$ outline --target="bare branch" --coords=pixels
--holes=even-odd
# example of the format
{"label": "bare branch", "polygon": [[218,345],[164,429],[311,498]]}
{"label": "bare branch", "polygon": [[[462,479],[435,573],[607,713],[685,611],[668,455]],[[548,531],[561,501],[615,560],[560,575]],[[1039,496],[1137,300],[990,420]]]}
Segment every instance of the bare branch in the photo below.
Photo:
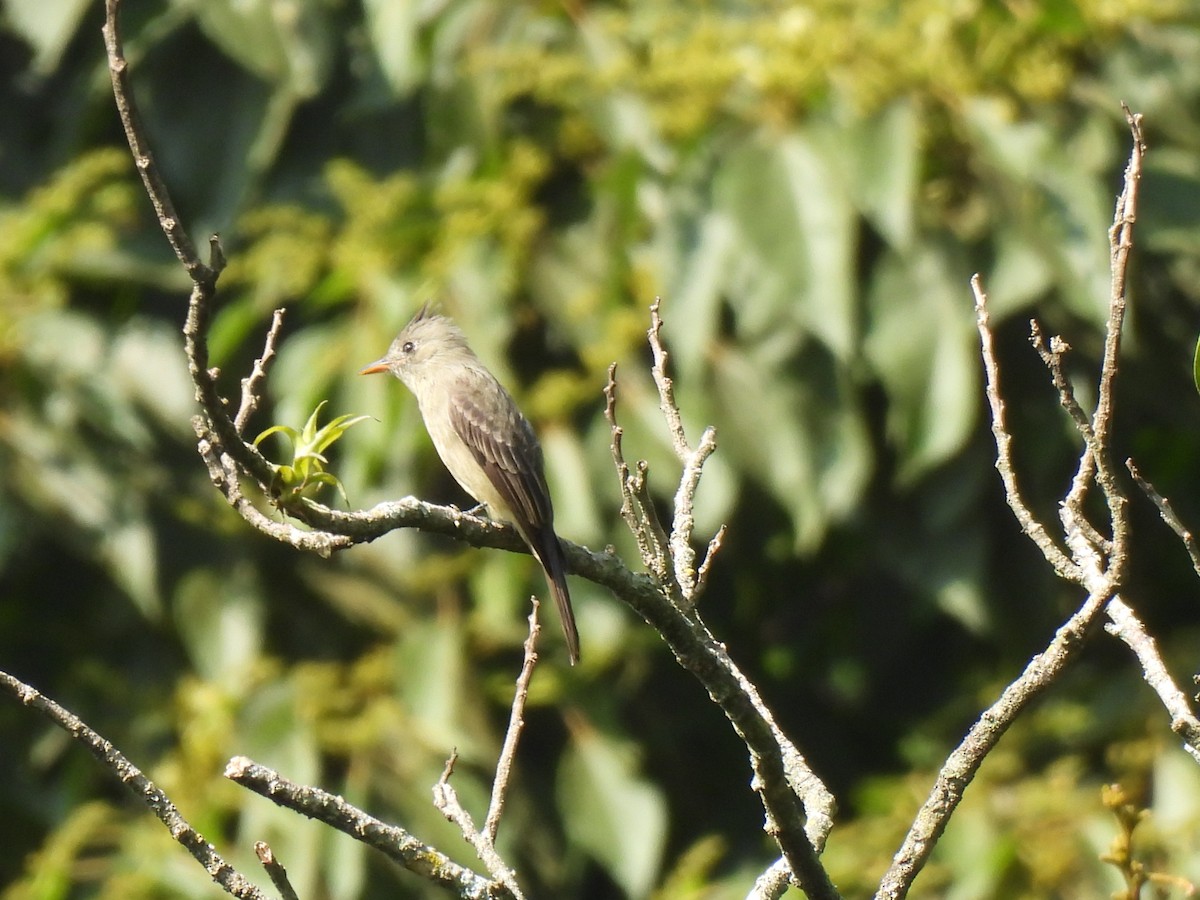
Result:
{"label": "bare branch", "polygon": [[623,431],[616,420],[616,363],[610,366],[604,393],[606,401],[605,414],[611,428],[611,441],[610,446],[618,476],[622,498],[621,515],[634,536],[644,564],[658,583],[668,590],[676,603],[682,604],[683,597],[673,577],[668,550],[669,541],[657,515],[647,481],[648,464],[641,459],[632,471],[624,458],[622,445]]}
{"label": "bare branch", "polygon": [[456,792],[449,781],[457,758],[457,751],[453,751],[447,762],[442,774],[433,789],[434,806],[450,821],[458,826],[465,839],[471,844],[496,883],[503,885],[516,900],[524,900],[514,872],[502,859],[497,852],[492,841],[478,831],[471,817],[458,800]]}
{"label": "bare branch", "polygon": [[1125,170],[1123,190],[1116,203],[1113,224],[1109,232],[1111,281],[1109,311],[1097,407],[1094,418],[1094,428],[1101,443],[1106,443],[1112,418],[1113,384],[1116,375],[1126,304],[1126,284],[1129,258],[1133,247],[1133,236],[1139,192],[1142,163],[1146,149],[1143,135],[1141,114],[1134,114],[1122,103],[1133,141],[1133,147]]}
{"label": "bare branch", "polygon": [[65,731],[85,748],[125,787],[140,801],[145,804],[166,827],[174,839],[186,849],[202,866],[211,878],[228,893],[244,900],[268,900],[268,895],[248,880],[222,858],[200,832],[187,822],[167,796],[107,740],[72,713],[24,682],[0,670],[0,686],[25,705],[37,710]]}
{"label": "bare branch", "polygon": [[[606,413],[612,432],[612,449],[623,496],[622,514],[636,540],[653,579],[649,593],[622,597],[665,637],[679,663],[698,677],[721,707],[748,748],[754,773],[752,784],[764,805],[767,832],[777,841],[793,879],[812,898],[831,898],[839,896],[817,857],[832,826],[835,800],[780,728],[753,686],[703,624],[692,602],[705,582],[694,570],[694,553],[689,545],[693,527],[692,504],[702,465],[715,448],[715,435],[709,428],[695,451],[688,446],[666,368],[667,356],[660,339],[661,324],[657,301],[651,309],[652,325],[648,334],[654,356],[661,405],[684,469],[676,496],[674,531],[665,543],[646,484],[644,463],[632,474],[621,451],[622,432],[616,417],[615,365],[610,368],[606,389]],[[723,529],[710,545],[710,554],[702,568],[706,581],[712,553],[719,547]]]}
{"label": "bare branch", "polygon": [[1033,699],[1048,687],[1082,647],[1087,633],[1103,610],[1111,595],[1109,590],[1089,595],[1082,607],[1060,628],[1047,648],[1030,661],[1021,675],[1004,690],[999,699],[980,716],[961,743],[950,755],[939,773],[934,786],[920,810],[875,895],[876,900],[897,900],[907,895],[913,881],[924,865],[971,781],[984,760],[1015,719]]}
{"label": "bare branch", "polygon": [[161,229],[194,283],[212,286],[219,274],[219,260],[215,260],[216,268],[204,265],[199,258],[194,244],[181,222],[149,148],[128,81],[128,64],[124,56],[119,20],[120,0],[106,0],[103,31],[116,106],[138,171],[146,191],[153,205]]}
{"label": "bare branch", "polygon": [[1038,547],[1058,575],[1066,580],[1079,582],[1083,575],[1050,536],[1045,527],[1034,516],[1026,504],[1017,485],[1011,450],[1011,436],[1007,427],[1005,408],[999,389],[999,370],[995,352],[986,295],[982,287],[981,277],[977,273],[971,280],[986,376],[986,394],[992,414],[992,430],[997,449],[996,467],[1004,484],[1006,499],[1023,531]]}
{"label": "bare branch", "polygon": [[692,448],[687,440],[681,414],[675,399],[673,381],[668,373],[669,355],[662,341],[661,298],[656,298],[650,308],[651,320],[648,337],[654,361],[651,371],[659,392],[660,406],[670,434],[675,452],[684,468],[675,494],[672,526],[669,541],[670,555],[673,565],[673,578],[684,600],[689,604],[695,603],[701,590],[695,564],[696,553],[691,544],[694,531],[694,500],[704,464],[716,449],[716,431],[711,425],[705,429],[696,448]]}
{"label": "bare branch", "polygon": [[274,311],[271,325],[264,342],[264,348],[260,357],[256,359],[251,374],[241,381],[241,402],[234,422],[235,428],[239,435],[244,432],[249,418],[258,407],[262,382],[265,380],[267,368],[275,355],[275,346],[282,326],[285,310],[281,308]]}
{"label": "bare branch", "polygon": [[693,603],[698,600],[706,588],[711,567],[716,555],[721,548],[726,532],[726,526],[722,525],[710,541],[703,559],[697,573],[693,595]]}
{"label": "bare branch", "polygon": [[675,452],[681,462],[686,462],[692,451],[687,441],[681,415],[674,398],[673,381],[666,372],[669,355],[662,342],[661,331],[663,323],[660,314],[661,298],[656,298],[650,307],[651,325],[648,331],[648,337],[654,361],[651,371],[660,395],[660,408],[665,419]]}
{"label": "bare branch", "polygon": [[1131,458],[1126,463],[1127,468],[1139,487],[1157,507],[1164,522],[1175,532],[1182,542],[1196,572],[1200,576],[1200,550],[1193,534],[1178,517],[1169,501],[1156,490],[1148,481],[1143,478]]}
{"label": "bare branch", "polygon": [[1171,730],[1184,741],[1185,749],[1200,763],[1200,724],[1187,697],[1173,680],[1158,650],[1156,642],[1130,607],[1119,597],[1114,597],[1108,607],[1109,623],[1104,627],[1107,632],[1121,639],[1136,655],[1146,681],[1158,696],[1171,717]]}
{"label": "bare branch", "polygon": [[[1030,320],[1031,343],[1050,372],[1052,381],[1059,395],[1059,403],[1067,412],[1084,442],[1084,449],[1070,490],[1065,501],[1065,507],[1072,511],[1074,524],[1082,530],[1089,541],[1109,555],[1113,554],[1115,543],[1101,534],[1086,518],[1082,507],[1089,483],[1094,478],[1100,482],[1112,512],[1124,508],[1126,499],[1111,470],[1110,454],[1078,400],[1063,367],[1064,356],[1072,349],[1063,338],[1054,335],[1047,343],[1038,321]],[[1122,515],[1114,525],[1114,530],[1121,528]]]}
{"label": "bare branch", "polygon": [[275,856],[271,847],[265,841],[257,841],[254,848],[256,854],[279,894],[282,900],[301,900],[291,884],[285,867]]}
{"label": "bare branch", "polygon": [[[1032,343],[1050,371],[1062,405],[1069,413],[1085,444],[1060,516],[1069,557],[1031,513],[1016,484],[1011,451],[1012,438],[1006,423],[986,298],[978,274],[971,279],[987,381],[987,393],[997,451],[996,466],[1001,475],[1008,503],[1026,535],[1030,536],[1059,576],[1084,586],[1089,596],[1077,612],[1059,629],[1049,647],[1030,662],[1020,677],[1007,687],[995,704],[983,713],[943,766],[935,785],[881,883],[877,898],[905,897],[979,766],[1010,724],[1031,699],[1047,688],[1082,645],[1095,621],[1107,608],[1110,618],[1122,618],[1121,635],[1131,642],[1136,630],[1130,622],[1132,612],[1117,594],[1123,579],[1129,533],[1126,511],[1127,499],[1112,466],[1108,441],[1112,412],[1112,389],[1117,369],[1125,302],[1124,281],[1136,201],[1136,184],[1143,147],[1140,135],[1140,118],[1129,116],[1135,144],[1123,192],[1117,203],[1116,224],[1111,234],[1113,275],[1105,356],[1099,380],[1099,400],[1096,413],[1090,420],[1080,407],[1063,369],[1063,357],[1070,347],[1058,336],[1046,342],[1036,321],[1031,322]],[[1165,671],[1150,668],[1157,657],[1152,641],[1140,641],[1137,649],[1148,677],[1172,710],[1173,727],[1190,735],[1194,721],[1184,699]],[[1103,536],[1084,518],[1082,503],[1092,480],[1100,484],[1110,514],[1111,541]]]}
{"label": "bare branch", "polygon": [[506,889],[484,877],[461,866],[434,848],[422,842],[403,829],[383,823],[348,803],[342,798],[316,788],[295,784],[268,767],[262,766],[245,757],[235,757],[228,762],[225,771],[227,778],[271,800],[278,805],[322,822],[378,850],[410,871],[465,896],[502,900],[511,897]]}
{"label": "bare branch", "polygon": [[536,643],[540,633],[538,618],[539,603],[536,597],[531,597],[532,608],[529,617],[529,634],[524,644],[524,661],[516,683],[509,724],[498,761],[488,810],[485,820],[483,836],[491,845],[495,843],[500,819],[503,812],[512,766],[520,736],[524,726],[524,711],[528,695],[529,684],[537,661]]}

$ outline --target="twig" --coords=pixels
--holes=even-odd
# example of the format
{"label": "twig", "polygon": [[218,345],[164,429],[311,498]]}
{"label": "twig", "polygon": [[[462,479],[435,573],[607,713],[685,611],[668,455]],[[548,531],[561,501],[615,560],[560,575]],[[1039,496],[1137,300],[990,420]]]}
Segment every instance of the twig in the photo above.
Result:
{"label": "twig", "polygon": [[785,859],[781,858],[775,862],[758,877],[747,896],[746,900],[777,900],[786,892],[790,882],[790,870]]}
{"label": "twig", "polygon": [[291,884],[285,867],[275,856],[271,847],[265,841],[257,841],[254,846],[256,855],[279,893],[282,900],[299,900],[299,896]]}
{"label": "twig", "polygon": [[483,835],[488,842],[494,845],[501,816],[503,812],[510,775],[519,739],[524,727],[524,711],[528,695],[529,684],[537,661],[536,643],[540,633],[538,618],[539,603],[536,597],[531,597],[532,608],[529,617],[529,633],[524,645],[524,658],[522,668],[517,679],[508,727],[498,761],[488,810],[485,820]]}
{"label": "twig", "polygon": [[200,863],[211,878],[231,895],[246,900],[268,900],[268,895],[244,877],[221,857],[203,835],[187,822],[167,796],[107,740],[92,729],[78,717],[32,687],[6,672],[0,671],[0,686],[24,704],[40,712],[81,744],[164,824],[174,839],[180,844]]}
{"label": "twig", "polygon": [[[1064,505],[1072,511],[1074,524],[1082,530],[1088,540],[1103,550],[1106,555],[1112,556],[1115,548],[1113,541],[1102,535],[1087,519],[1082,509],[1088,485],[1093,477],[1101,483],[1111,514],[1124,507],[1126,500],[1111,470],[1110,454],[1093,427],[1093,420],[1087,416],[1075,395],[1074,389],[1065,373],[1063,365],[1064,356],[1072,348],[1059,336],[1054,336],[1047,342],[1037,320],[1030,320],[1031,343],[1050,372],[1052,382],[1058,393],[1060,405],[1066,410],[1084,443],[1084,449]],[[1120,516],[1113,529],[1125,531],[1120,524],[1124,516]]]}
{"label": "twig", "polygon": [[241,381],[241,401],[238,412],[234,420],[234,425],[239,435],[243,433],[249,418],[257,409],[260,402],[259,392],[266,375],[266,370],[275,355],[275,346],[282,326],[285,310],[280,308],[273,311],[272,323],[265,338],[263,351],[260,357],[256,359],[251,374]]}
{"label": "twig", "polygon": [[670,560],[669,540],[659,520],[647,482],[648,467],[644,460],[640,460],[632,470],[624,459],[622,443],[623,431],[616,419],[616,362],[608,369],[608,379],[604,389],[606,418],[610,424],[611,438],[610,446],[618,476],[622,499],[621,514],[634,537],[644,564],[654,578],[668,593],[674,603],[683,606],[684,598],[673,572]]}
{"label": "twig", "polygon": [[1146,150],[1142,126],[1143,118],[1141,114],[1133,114],[1127,105],[1121,103],[1134,144],[1125,170],[1123,189],[1115,207],[1113,224],[1109,232],[1111,284],[1109,309],[1097,407],[1094,418],[1094,428],[1101,443],[1106,444],[1112,417],[1113,394],[1112,385],[1116,375],[1126,305],[1126,284],[1129,259],[1133,246],[1133,233],[1139,196],[1142,163]]}
{"label": "twig", "polygon": [[687,441],[681,415],[674,397],[673,382],[667,371],[668,354],[662,342],[661,333],[663,322],[660,315],[661,298],[656,297],[650,307],[651,325],[647,333],[654,361],[651,371],[660,395],[660,409],[666,422],[676,454],[682,462],[686,462],[692,451]]}
{"label": "twig", "polygon": [[[651,320],[648,337],[654,361],[651,371],[659,392],[661,410],[667,425],[675,452],[684,467],[674,499],[674,510],[669,543],[674,579],[684,600],[690,605],[694,605],[703,589],[695,564],[695,552],[691,543],[694,531],[694,500],[704,464],[716,449],[716,431],[711,425],[705,429],[697,446],[693,449],[688,442],[682,420],[682,416],[675,399],[673,381],[668,373],[669,355],[662,341],[661,298],[656,298],[650,308]],[[710,566],[715,547],[710,543],[704,566]]]}
{"label": "twig", "polygon": [[514,872],[501,858],[490,840],[478,831],[470,815],[458,800],[456,792],[449,781],[457,758],[457,751],[453,751],[447,762],[443,772],[433,789],[433,801],[435,806],[450,821],[458,826],[463,836],[473,847],[495,882],[507,889],[516,900],[524,900]]}
{"label": "twig", "polygon": [[1048,343],[1036,319],[1030,319],[1030,341],[1050,372],[1052,382],[1059,394],[1060,405],[1068,412],[1079,432],[1094,455],[1098,444],[1097,437],[1093,431],[1091,421],[1075,397],[1074,390],[1066,376],[1063,366],[1063,358],[1071,349],[1069,344],[1059,336],[1053,336]]}
{"label": "twig", "polygon": [[[1123,581],[1129,530],[1126,513],[1127,500],[1111,464],[1108,440],[1113,405],[1112,392],[1116,372],[1125,305],[1124,278],[1136,201],[1136,184],[1142,150],[1139,119],[1129,115],[1135,143],[1123,193],[1117,203],[1117,222],[1113,232],[1113,286],[1097,410],[1091,419],[1083,412],[1063,371],[1062,359],[1069,346],[1057,336],[1047,343],[1036,321],[1031,322],[1032,342],[1048,368],[1062,403],[1085,442],[1077,470],[1060,514],[1068,556],[1033,515],[1019,491],[1012,462],[1011,437],[1006,421],[985,293],[978,274],[971,278],[997,453],[996,466],[1001,475],[1008,504],[1023,529],[1061,578],[1083,585],[1089,596],[1077,612],[1061,627],[1045,651],[1031,661],[1019,678],[1007,687],[995,704],[983,713],[941,769],[935,785],[883,879],[876,897],[892,900],[905,896],[983,760],[1028,701],[1047,688],[1081,647],[1094,621],[1108,608],[1110,619],[1128,608],[1117,595]],[[1112,540],[1105,538],[1084,518],[1082,503],[1092,479],[1100,484],[1109,511]],[[1155,672],[1157,690],[1176,707],[1172,719],[1191,734],[1191,722],[1181,717],[1178,704],[1183,698],[1168,677],[1159,680]],[[1148,661],[1156,657],[1142,643],[1140,650]],[[1122,629],[1123,636],[1133,628],[1128,623]]]}
{"label": "twig", "polygon": [[146,191],[154,207],[161,229],[194,283],[212,286],[219,274],[219,266],[206,266],[200,261],[193,242],[181,223],[165,183],[158,170],[148,144],[128,82],[128,64],[125,58],[119,24],[119,12],[120,0],[106,0],[103,31],[116,105],[136,166]]}
{"label": "twig", "polygon": [[1158,696],[1171,717],[1171,730],[1184,741],[1184,748],[1200,763],[1200,724],[1187,697],[1174,682],[1158,650],[1157,643],[1131,608],[1119,597],[1114,597],[1108,607],[1109,623],[1104,627],[1107,632],[1121,639],[1135,653],[1146,681]]}
{"label": "twig", "polygon": [[[776,840],[794,880],[812,898],[833,898],[839,896],[817,856],[832,826],[834,798],[808,766],[800,752],[781,731],[751,682],[742,675],[721,644],[715,640],[686,596],[678,575],[675,541],[664,543],[645,482],[645,469],[640,464],[636,474],[630,472],[621,447],[622,431],[617,421],[615,366],[610,367],[606,389],[606,413],[612,433],[612,450],[623,497],[622,514],[637,542],[652,579],[649,592],[625,598],[668,642],[680,663],[699,678],[730,720],[750,752],[754,789],[759,793],[766,815],[766,831]],[[713,451],[709,446],[694,454],[688,450],[669,380],[665,379],[665,354],[660,343],[655,349],[661,398],[676,445],[699,464]],[[698,478],[686,464],[680,490],[689,483],[693,493]],[[660,326],[656,306],[652,308],[651,347]],[[694,597],[699,578],[688,573],[683,579]],[[721,532],[710,547],[719,547]]]}
{"label": "twig", "polygon": [[697,572],[693,595],[693,603],[697,601],[707,586],[711,565],[722,545],[727,529],[723,523],[710,541],[703,559]]}
{"label": "twig", "polygon": [[484,877],[463,867],[403,829],[383,823],[337,796],[316,788],[299,785],[285,778],[275,771],[244,757],[235,757],[226,764],[225,777],[269,799],[278,805],[322,822],[380,851],[405,868],[462,895],[499,900],[511,897],[507,890]]}
{"label": "twig", "polygon": [[1161,517],[1168,526],[1175,532],[1182,542],[1196,572],[1200,576],[1200,550],[1194,536],[1174,511],[1169,501],[1156,490],[1151,483],[1143,478],[1131,458],[1125,464],[1138,487],[1148,496],[1158,509]]}
{"label": "twig", "polygon": [[999,699],[980,716],[961,743],[950,755],[939,773],[934,786],[920,810],[875,895],[876,900],[896,900],[906,896],[913,881],[924,865],[971,781],[986,757],[1015,719],[1033,699],[1049,686],[1083,646],[1085,636],[1104,609],[1112,592],[1102,592],[1089,595],[1084,604],[1058,631],[1046,649],[1031,660],[1021,675],[1004,690]]}
{"label": "twig", "polygon": [[1043,525],[1035,518],[1025,502],[1017,485],[1011,450],[1011,436],[1008,430],[1004,403],[999,391],[999,368],[995,353],[986,294],[983,289],[980,275],[975,274],[971,280],[986,377],[986,394],[991,411],[993,434],[997,449],[996,467],[1003,482],[1007,502],[1023,531],[1042,552],[1047,561],[1061,578],[1078,583],[1082,578],[1082,573],[1050,536]]}

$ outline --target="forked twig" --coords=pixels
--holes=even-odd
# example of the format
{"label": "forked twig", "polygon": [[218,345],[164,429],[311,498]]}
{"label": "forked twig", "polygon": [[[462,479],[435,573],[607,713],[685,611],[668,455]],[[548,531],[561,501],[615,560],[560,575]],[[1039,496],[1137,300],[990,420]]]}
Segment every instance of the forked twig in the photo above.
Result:
{"label": "forked twig", "polygon": [[986,378],[986,395],[991,411],[992,430],[997,449],[996,467],[1002,479],[1007,502],[1023,531],[1041,551],[1047,561],[1061,578],[1078,583],[1082,580],[1082,574],[1076,565],[1055,542],[1027,505],[1017,483],[1011,448],[1012,438],[1008,428],[1005,407],[999,388],[1000,378],[988,308],[988,299],[977,273],[971,281]]}
{"label": "forked twig", "polygon": [[525,900],[513,871],[499,855],[493,843],[477,829],[471,816],[461,804],[450,781],[457,758],[457,751],[453,751],[447,762],[442,774],[433,789],[433,803],[446,818],[457,826],[465,839],[471,844],[496,884],[503,886],[515,900]]}

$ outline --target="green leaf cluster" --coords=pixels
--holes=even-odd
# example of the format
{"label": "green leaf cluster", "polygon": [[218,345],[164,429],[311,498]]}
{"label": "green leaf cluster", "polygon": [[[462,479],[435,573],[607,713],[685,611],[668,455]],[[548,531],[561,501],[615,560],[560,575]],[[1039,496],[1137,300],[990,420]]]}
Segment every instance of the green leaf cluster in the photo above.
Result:
{"label": "green leaf cluster", "polygon": [[326,485],[336,488],[348,504],[345,491],[339,479],[327,470],[328,460],[324,452],[343,436],[350,427],[371,417],[370,416],[347,414],[339,415],[318,429],[317,424],[321,408],[326,404],[323,400],[312,413],[303,427],[298,431],[289,425],[276,424],[261,432],[254,440],[254,446],[258,446],[265,438],[273,434],[280,434],[288,441],[292,454],[292,461],[288,464],[272,464],[274,475],[272,494],[284,509],[307,499],[312,499],[321,486]]}

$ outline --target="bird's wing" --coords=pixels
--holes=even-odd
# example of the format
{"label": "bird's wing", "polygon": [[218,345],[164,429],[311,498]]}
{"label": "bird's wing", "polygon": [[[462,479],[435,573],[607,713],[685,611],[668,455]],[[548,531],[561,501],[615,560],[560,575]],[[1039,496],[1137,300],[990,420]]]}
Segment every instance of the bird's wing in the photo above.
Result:
{"label": "bird's wing", "polygon": [[542,452],[533,430],[502,386],[491,377],[480,373],[472,373],[473,384],[466,389],[455,391],[450,413],[453,428],[470,450],[513,515],[521,521],[514,522],[528,537],[553,522],[553,515],[549,492],[544,478]]}
{"label": "bird's wing", "polygon": [[464,377],[471,379],[454,391],[450,411],[451,426],[469,449],[506,505],[515,525],[544,569],[559,612],[572,665],[578,661],[580,653],[579,638],[566,581],[566,559],[553,527],[553,510],[544,474],[542,452],[533,430],[502,386],[485,372],[472,371]]}

